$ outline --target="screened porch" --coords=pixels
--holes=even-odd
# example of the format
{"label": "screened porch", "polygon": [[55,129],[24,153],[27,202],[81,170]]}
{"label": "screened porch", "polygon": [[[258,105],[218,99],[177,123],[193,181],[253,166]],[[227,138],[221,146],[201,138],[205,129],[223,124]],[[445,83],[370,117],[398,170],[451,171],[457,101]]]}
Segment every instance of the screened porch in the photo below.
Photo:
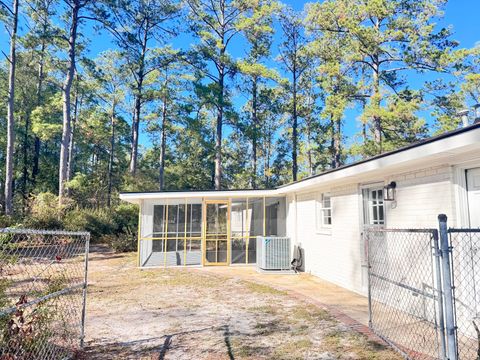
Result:
{"label": "screened porch", "polygon": [[286,197],[231,197],[226,199],[205,198],[151,199],[142,201],[140,212],[140,221],[138,263],[140,267],[177,266],[241,265],[256,264],[256,236],[286,236]]}

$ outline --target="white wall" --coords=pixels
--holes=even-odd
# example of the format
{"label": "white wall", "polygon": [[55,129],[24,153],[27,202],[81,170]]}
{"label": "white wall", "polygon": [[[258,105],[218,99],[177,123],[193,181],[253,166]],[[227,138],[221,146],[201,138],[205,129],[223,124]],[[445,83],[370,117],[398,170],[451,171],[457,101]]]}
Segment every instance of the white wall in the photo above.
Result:
{"label": "white wall", "polygon": [[[360,232],[359,223],[358,188],[356,183],[345,187],[321,190],[304,194],[297,194],[297,243],[300,243],[305,250],[305,270],[313,274],[344,287],[360,292],[362,291],[361,272]],[[332,229],[316,229],[316,199],[323,191],[330,192],[332,205]]]}
{"label": "white wall", "polygon": [[[340,187],[319,187],[310,193],[298,193],[287,198],[288,210],[287,232],[296,244],[300,243],[305,250],[305,271],[351,290],[366,294],[366,269],[362,266],[364,259],[364,247],[361,235],[363,227],[363,210],[361,189],[364,184],[378,182],[386,184],[394,180],[397,184],[395,203],[386,202],[386,226],[390,228],[438,228],[437,218],[440,213],[448,214],[450,226],[455,225],[455,201],[452,183],[453,173],[451,166],[446,165],[395,174],[387,174],[382,178],[363,179],[361,183],[356,182]],[[331,193],[332,211],[332,229],[316,229],[316,199],[324,192]],[[295,222],[295,195],[297,207]]]}
{"label": "white wall", "polygon": [[386,182],[394,181],[397,183],[396,196],[397,201],[393,203],[387,204],[387,227],[392,228],[438,228],[438,223],[437,219],[439,214],[443,213],[447,215],[450,227],[456,224],[455,199],[452,183],[453,179],[453,171],[451,166],[443,165],[444,166],[433,167],[401,174],[397,174],[387,177]]}

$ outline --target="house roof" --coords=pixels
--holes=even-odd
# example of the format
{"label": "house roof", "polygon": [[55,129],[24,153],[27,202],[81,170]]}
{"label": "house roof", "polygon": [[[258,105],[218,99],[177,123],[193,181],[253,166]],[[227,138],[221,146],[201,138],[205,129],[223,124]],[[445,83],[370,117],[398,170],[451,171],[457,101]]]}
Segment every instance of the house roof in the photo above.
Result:
{"label": "house roof", "polygon": [[137,203],[142,199],[154,198],[211,197],[260,196],[283,195],[291,192],[307,190],[311,187],[318,186],[322,184],[346,182],[371,176],[389,170],[398,170],[411,168],[422,164],[435,165],[453,161],[461,154],[480,151],[480,122],[470,126],[447,132],[437,136],[430,137],[395,150],[391,151],[317,174],[300,180],[271,189],[254,190],[250,189],[215,190],[160,191],[140,192],[124,192],[120,194],[120,198],[127,201]]}

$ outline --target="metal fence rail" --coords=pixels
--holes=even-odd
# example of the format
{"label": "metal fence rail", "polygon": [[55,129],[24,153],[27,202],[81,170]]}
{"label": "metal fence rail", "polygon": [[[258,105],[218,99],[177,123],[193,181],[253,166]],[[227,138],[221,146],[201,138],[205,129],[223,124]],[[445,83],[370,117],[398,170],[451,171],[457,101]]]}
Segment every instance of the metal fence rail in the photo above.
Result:
{"label": "metal fence rail", "polygon": [[443,317],[439,316],[439,283],[436,275],[440,265],[435,256],[438,252],[438,230],[383,229],[379,228],[372,228],[365,231],[368,255],[369,277],[369,303],[370,325],[374,332],[408,358],[421,359],[443,358],[444,347],[442,331],[443,327],[438,325],[443,321]]}
{"label": "metal fence rail", "polygon": [[84,232],[48,231],[17,229],[0,229],[0,358],[11,359],[61,359],[74,357],[83,346],[88,257],[90,233]]}
{"label": "metal fence rail", "polygon": [[455,321],[457,330],[458,356],[459,359],[480,359],[480,229],[449,229],[452,264],[455,311],[456,317]]}

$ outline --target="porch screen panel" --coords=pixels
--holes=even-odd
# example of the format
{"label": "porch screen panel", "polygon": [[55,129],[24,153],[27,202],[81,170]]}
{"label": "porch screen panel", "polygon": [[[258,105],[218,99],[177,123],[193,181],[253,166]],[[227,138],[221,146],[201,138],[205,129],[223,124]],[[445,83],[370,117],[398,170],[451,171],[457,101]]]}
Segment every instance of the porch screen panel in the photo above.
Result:
{"label": "porch screen panel", "polygon": [[148,235],[141,239],[141,248],[145,248],[148,246],[151,250],[148,255],[142,252],[140,262],[140,266],[163,266],[165,261],[166,235],[165,231],[167,227],[166,214],[166,205],[153,205],[153,225],[152,232]]}
{"label": "porch screen panel", "polygon": [[247,248],[248,250],[247,263],[252,264],[256,263],[256,236],[264,236],[265,218],[264,198],[249,198],[248,201],[247,222],[248,226],[248,237]]}
{"label": "porch screen panel", "polygon": [[186,208],[186,213],[185,217],[186,221],[185,228],[186,226],[185,239],[185,265],[200,265],[201,263],[202,251],[201,253],[202,235],[202,203],[187,203]]}
{"label": "porch screen panel", "polygon": [[285,197],[275,197],[271,198],[266,198],[265,203],[265,216],[266,236],[277,236],[282,237],[286,236],[286,201]]}
{"label": "porch screen panel", "polygon": [[143,266],[168,266],[191,265],[197,265],[201,264],[201,241],[202,207],[201,203],[190,203],[185,199],[176,199],[167,204],[157,205],[153,205],[153,228],[151,242],[152,240],[152,253],[147,261],[144,261]]}
{"label": "porch screen panel", "polygon": [[247,260],[248,226],[247,225],[247,199],[232,199],[231,208],[231,264],[245,264]]}

